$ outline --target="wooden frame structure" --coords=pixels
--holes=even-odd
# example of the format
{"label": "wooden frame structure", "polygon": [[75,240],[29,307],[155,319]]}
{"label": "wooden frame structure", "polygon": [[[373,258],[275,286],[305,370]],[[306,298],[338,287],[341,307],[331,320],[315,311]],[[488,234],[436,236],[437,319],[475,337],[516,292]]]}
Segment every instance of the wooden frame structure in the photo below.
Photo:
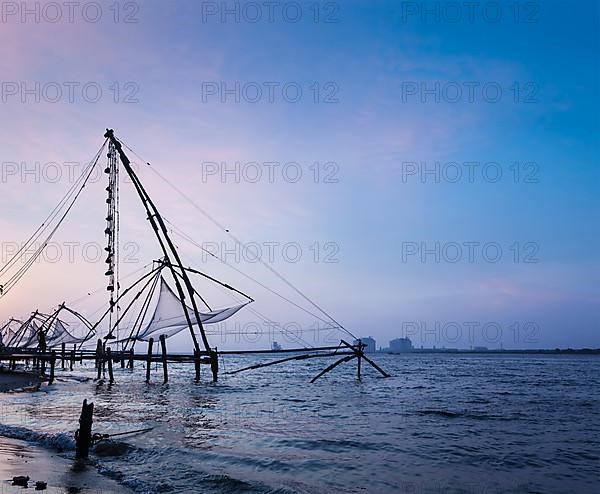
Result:
{"label": "wooden frame structure", "polygon": [[[211,348],[202,321],[196,298],[204,301],[194,288],[188,273],[199,274],[254,301],[251,297],[199,271],[185,267],[166,226],[165,221],[155,203],[146,190],[134,170],[120,140],[116,138],[113,129],[107,129],[104,135],[105,141],[103,148],[109,144],[107,173],[109,177],[107,205],[107,227],[104,233],[108,236],[107,257],[109,284],[110,299],[106,312],[95,325],[90,325],[85,341],[89,340],[104,317],[108,314],[110,320],[108,334],[102,339],[98,339],[95,351],[83,350],[83,344],[77,345],[67,355],[65,345],[61,347],[60,357],[63,370],[68,360],[71,371],[76,361],[94,360],[98,379],[102,378],[108,369],[109,383],[114,382],[113,363],[120,363],[122,368],[126,366],[133,369],[135,360],[146,362],[146,382],[150,381],[151,363],[162,362],[164,383],[168,382],[168,364],[174,362],[195,364],[195,379],[199,381],[201,365],[210,365],[213,382],[217,381],[219,372],[219,356],[253,354],[288,354],[288,356],[271,361],[256,364],[224,373],[232,374],[264,368],[291,361],[318,358],[341,357],[312,378],[311,384],[341,364],[357,358],[357,378],[361,379],[361,368],[363,359],[384,377],[390,376],[364,353],[365,345],[359,340],[353,345],[342,339],[337,347],[299,348],[285,350],[221,351]],[[133,287],[163,267],[171,272],[177,294],[193,344],[193,354],[169,354],[167,350],[166,335],[160,334],[159,339],[161,355],[154,357],[153,352],[154,338],[149,338],[147,355],[134,354],[133,348],[128,351],[107,346],[108,341],[116,339],[113,333],[120,321],[118,305],[120,298],[128,294]],[[118,217],[119,191],[118,162],[122,164],[138,195],[163,255],[159,266],[119,294],[118,265]],[[44,372],[47,364],[50,368],[50,384],[54,379],[55,368],[58,355],[55,349],[47,349],[44,339],[44,331],[40,331],[37,348],[18,348],[18,343],[0,348],[0,360],[9,360],[9,367],[14,368],[17,361],[33,361],[35,367]],[[112,318],[115,306],[117,315],[115,325]],[[64,303],[58,310],[65,309]],[[191,304],[191,309],[187,303],[188,299]],[[21,333],[19,341],[24,337]]]}

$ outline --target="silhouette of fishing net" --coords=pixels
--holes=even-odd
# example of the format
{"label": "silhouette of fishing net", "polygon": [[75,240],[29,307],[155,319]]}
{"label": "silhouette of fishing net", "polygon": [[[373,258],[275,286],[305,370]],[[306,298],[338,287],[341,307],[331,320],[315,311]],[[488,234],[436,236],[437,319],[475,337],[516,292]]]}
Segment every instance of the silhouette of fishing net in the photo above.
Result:
{"label": "silhouette of fishing net", "polygon": [[23,325],[23,321],[11,318],[8,322],[4,324],[0,330],[0,344],[7,346],[18,337],[18,333]]}
{"label": "silhouette of fishing net", "polygon": [[22,328],[22,333],[23,333],[19,339],[17,339],[14,346],[21,348],[28,348],[33,346],[37,346],[38,341],[39,327],[35,321],[32,320],[27,323],[25,328]]}
{"label": "silhouette of fishing net", "polygon": [[[168,337],[172,336],[188,328],[187,318],[183,311],[181,301],[176,295],[161,275],[160,288],[158,300],[152,316],[148,323],[136,336],[131,338],[132,340],[147,341],[161,335]],[[235,314],[250,302],[247,302],[242,304],[206,312],[200,312],[200,320],[203,325],[213,324],[221,322],[227,319]],[[192,324],[197,324],[197,320],[193,309],[187,306],[185,307]]]}
{"label": "silhouette of fishing net", "polygon": [[52,347],[64,344],[78,344],[84,342],[85,338],[80,338],[75,336],[69,332],[65,323],[59,319],[55,319],[51,324],[51,327],[46,336],[46,343],[48,347]]}

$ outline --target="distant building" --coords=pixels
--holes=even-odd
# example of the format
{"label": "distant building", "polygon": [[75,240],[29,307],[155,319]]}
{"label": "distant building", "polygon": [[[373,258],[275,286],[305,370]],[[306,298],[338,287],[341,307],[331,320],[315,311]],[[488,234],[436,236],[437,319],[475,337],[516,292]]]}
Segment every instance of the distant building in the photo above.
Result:
{"label": "distant building", "polygon": [[276,341],[273,341],[272,346],[272,350],[277,351],[283,350],[280,344]]}
{"label": "distant building", "polygon": [[[366,345],[364,349],[365,354],[366,353],[375,353],[376,351],[376,341],[370,336],[368,337],[364,337],[360,339],[363,345]],[[354,340],[353,344],[358,346],[359,341],[360,340]]]}
{"label": "distant building", "polygon": [[413,350],[413,346],[411,340],[408,338],[398,338],[390,341],[389,348],[390,352],[395,353],[400,353],[409,352]]}

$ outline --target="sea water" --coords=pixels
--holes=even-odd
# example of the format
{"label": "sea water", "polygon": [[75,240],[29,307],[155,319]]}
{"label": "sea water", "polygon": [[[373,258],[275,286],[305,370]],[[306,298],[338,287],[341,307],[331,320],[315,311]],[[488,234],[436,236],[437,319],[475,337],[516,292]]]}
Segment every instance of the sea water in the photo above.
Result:
{"label": "sea water", "polygon": [[162,385],[162,367],[152,366],[152,383],[144,384],[143,363],[131,371],[115,366],[115,384],[94,381],[95,373],[91,363],[72,372],[57,370],[57,382],[34,393],[0,394],[0,434],[58,448],[66,458],[74,456],[73,436],[83,399],[94,402],[94,432],[115,433],[150,427],[150,432],[121,437],[106,456],[93,455],[100,471],[137,492],[254,493],[552,493],[594,493],[600,484],[600,356],[406,354],[402,355],[375,355],[376,361],[394,377],[384,379],[363,363],[363,380],[356,380],[356,361],[344,364],[310,385],[309,380],[330,363],[327,359],[297,361],[232,375],[223,373],[275,357],[224,357],[218,384],[211,384],[205,365],[202,383],[193,382],[193,366],[178,364],[169,365],[169,384]]}

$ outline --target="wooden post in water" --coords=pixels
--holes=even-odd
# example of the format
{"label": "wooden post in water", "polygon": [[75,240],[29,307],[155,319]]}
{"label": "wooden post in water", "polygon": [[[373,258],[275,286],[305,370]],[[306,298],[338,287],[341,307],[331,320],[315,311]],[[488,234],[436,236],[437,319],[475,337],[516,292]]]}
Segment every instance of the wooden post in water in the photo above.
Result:
{"label": "wooden post in water", "polygon": [[101,339],[98,339],[97,347],[96,352],[97,377],[98,380],[100,380],[102,376],[102,366],[103,352],[103,348]]}
{"label": "wooden post in water", "polygon": [[91,444],[92,436],[93,410],[93,403],[87,404],[87,400],[84,399],[81,414],[79,421],[80,426],[75,434],[76,444],[76,459],[84,459],[89,457],[89,449]]}
{"label": "wooden post in water", "polygon": [[211,359],[210,361],[211,369],[213,377],[213,382],[217,382],[218,378],[218,373],[219,369],[218,358],[217,348],[215,346],[215,350],[211,353]]}
{"label": "wooden post in water", "polygon": [[102,350],[101,348],[103,359],[102,357],[101,364],[103,375],[104,377],[106,374],[106,345],[107,341],[105,340],[102,345]]}
{"label": "wooden post in water", "polygon": [[130,355],[129,359],[128,368],[133,369],[134,367],[134,351],[133,347],[130,351]]}
{"label": "wooden post in water", "polygon": [[[47,348],[45,336],[43,332],[39,332],[38,338],[39,344],[39,349],[42,354],[46,354]],[[46,369],[46,359],[44,356],[42,359],[42,365],[41,372],[44,376],[45,375]]]}
{"label": "wooden post in water", "polygon": [[198,350],[194,350],[194,355],[195,375],[195,380],[198,381],[200,380],[200,365],[201,367],[200,360],[200,354]]}
{"label": "wooden post in water", "polygon": [[151,362],[152,358],[152,350],[154,339],[150,338],[148,342],[148,353],[146,365],[146,383],[149,383],[150,381]]}
{"label": "wooden post in water", "polygon": [[65,369],[65,365],[66,349],[66,345],[67,344],[63,343],[61,345],[61,367],[64,372]]}
{"label": "wooden post in water", "polygon": [[166,340],[165,335],[160,335],[160,341],[162,353],[163,374],[164,374],[164,383],[165,385],[168,381],[168,372],[167,355]]}
{"label": "wooden post in water", "polygon": [[358,345],[357,362],[358,360],[357,369],[357,377],[360,381],[361,377],[361,362],[363,350],[363,346],[362,341],[360,338],[358,341]]}
{"label": "wooden post in water", "polygon": [[95,364],[96,368],[99,368],[100,366],[100,359],[102,352],[102,342],[99,338],[97,341],[96,354]]}
{"label": "wooden post in water", "polygon": [[50,364],[50,374],[48,383],[49,385],[53,384],[54,379],[55,375],[56,354],[56,353],[55,349],[54,351],[53,349],[51,353]]}
{"label": "wooden post in water", "polygon": [[113,366],[113,362],[111,349],[108,346],[106,349],[106,358],[108,365],[109,378],[109,382],[110,384],[114,383]]}
{"label": "wooden post in water", "polygon": [[75,350],[71,350],[70,365],[69,364],[70,371],[73,371],[75,358]]}

